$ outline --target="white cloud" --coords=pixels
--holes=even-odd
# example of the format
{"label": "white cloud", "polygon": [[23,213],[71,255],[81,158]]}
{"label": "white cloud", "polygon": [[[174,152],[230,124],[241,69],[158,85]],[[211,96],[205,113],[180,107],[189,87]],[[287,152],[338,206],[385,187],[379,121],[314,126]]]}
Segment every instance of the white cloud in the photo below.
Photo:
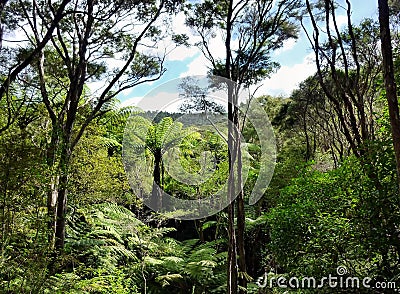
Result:
{"label": "white cloud", "polygon": [[172,18],[172,26],[174,33],[179,34],[191,34],[192,32],[192,31],[189,27],[185,25],[185,21],[186,17],[184,13],[185,12],[181,12]]}
{"label": "white cloud", "polygon": [[138,102],[142,99],[142,97],[138,97],[139,96],[135,97],[132,97],[126,100],[121,102],[120,106],[123,107],[132,106],[136,106]]}
{"label": "white cloud", "polygon": [[[196,53],[198,56],[192,62],[188,64],[188,70],[180,75],[179,77],[194,75],[206,75],[208,70],[211,65],[210,61],[206,59],[200,49],[196,48]],[[226,52],[224,40],[222,36],[212,38],[209,42],[208,47],[209,45],[209,50],[215,60],[225,59]],[[233,40],[231,46],[232,50],[238,46],[238,40]]]}
{"label": "white cloud", "polygon": [[289,96],[293,90],[297,88],[300,82],[304,81],[308,77],[313,74],[316,70],[314,60],[314,52],[305,57],[301,63],[295,64],[291,66],[282,66],[275,74],[271,75],[271,79],[267,79],[261,83],[261,86],[258,90],[256,94],[257,96],[265,94],[273,95],[278,96],[280,95],[285,96]]}
{"label": "white cloud", "polygon": [[209,62],[203,55],[200,51],[199,51],[197,56],[192,62],[188,64],[188,70],[180,75],[179,78],[188,76],[199,75],[206,75],[208,70]]}
{"label": "white cloud", "polygon": [[274,51],[275,56],[276,56],[284,52],[289,51],[296,45],[297,41],[296,39],[292,38],[291,39],[285,40],[282,47]]}
{"label": "white cloud", "polygon": [[[268,94],[277,96],[280,95],[286,96],[290,95],[293,90],[296,89],[300,82],[301,82],[311,75],[316,71],[314,59],[314,53],[310,53],[309,55],[305,56],[301,62],[290,66],[282,66],[276,73],[271,75],[271,78],[267,79],[260,83],[261,87],[257,91],[256,95]],[[203,75],[207,74],[209,62],[203,55],[199,53],[199,56],[188,65],[188,70],[179,76],[182,77],[193,75]]]}
{"label": "white cloud", "polygon": [[[347,26],[347,15],[337,15],[336,18],[336,23],[340,31],[346,24]],[[330,22],[329,23],[331,30],[334,30],[334,23],[332,18],[330,18]]]}
{"label": "white cloud", "polygon": [[[215,59],[219,59],[227,57],[226,56],[226,50],[224,38],[221,36],[214,38],[210,40],[209,45],[209,49]],[[231,41],[231,50],[235,50],[238,48],[239,40],[237,39]]]}
{"label": "white cloud", "polygon": [[[167,60],[183,60],[193,56],[197,53],[198,49],[193,47],[178,46],[169,38],[162,42],[162,46],[159,46],[159,48],[166,48],[167,56]],[[187,26],[185,24],[185,16],[183,12],[182,12],[173,17],[171,25],[172,32],[175,34],[183,34],[187,35],[192,43],[198,41],[199,37],[194,35],[192,30]]]}
{"label": "white cloud", "polygon": [[194,47],[176,46],[172,44],[170,44],[168,48],[173,48],[171,49],[167,49],[167,51],[169,50],[168,54],[166,59],[172,61],[179,61],[192,57],[198,53],[198,49]]}
{"label": "white cloud", "polygon": [[136,106],[145,111],[163,111],[172,112],[177,111],[178,107],[182,103],[182,99],[177,92],[165,92],[161,91],[154,93],[150,93],[142,97],[133,97],[128,99],[121,103],[121,106]]}

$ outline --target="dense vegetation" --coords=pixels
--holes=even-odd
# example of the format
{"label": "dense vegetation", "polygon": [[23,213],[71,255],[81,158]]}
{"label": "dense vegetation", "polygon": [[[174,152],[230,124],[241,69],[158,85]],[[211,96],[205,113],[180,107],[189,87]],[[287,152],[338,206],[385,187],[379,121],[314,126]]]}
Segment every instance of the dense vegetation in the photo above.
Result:
{"label": "dense vegetation", "polygon": [[[399,29],[400,7],[396,1],[379,1],[379,19],[364,19],[359,23],[352,23],[350,1],[201,1],[196,3],[181,1],[108,1],[104,0],[22,1],[7,0],[0,3],[0,225],[0,293],[289,293],[393,293],[394,282],[400,287],[400,124],[396,83],[400,83]],[[289,97],[253,96],[237,107],[233,97],[226,109],[188,91],[180,113],[146,112],[134,107],[122,107],[118,99],[120,92],[163,76],[165,57],[157,52],[157,43],[166,38],[178,46],[198,46],[210,62],[210,73],[230,79],[240,88],[254,85],[266,78],[278,67],[271,54],[288,39],[297,38],[301,28],[306,31],[315,56],[316,72],[300,84]],[[127,177],[123,162],[124,128],[128,122],[136,128],[135,148],[143,148],[147,160],[141,168],[152,170],[149,181],[155,206],[161,205],[157,187],[181,199],[208,198],[226,183],[232,166],[231,148],[248,160],[247,181],[239,172],[237,180],[245,182],[235,201],[223,210],[206,218],[191,220],[171,219],[146,207]],[[274,175],[262,198],[253,206],[248,203],[258,175],[263,166],[260,134],[246,117],[249,102],[258,104],[267,113],[275,132],[277,155]],[[381,289],[333,287],[293,289],[261,286],[259,277],[266,275],[270,278],[313,277],[320,279],[329,275],[371,278],[370,286],[383,282]],[[193,185],[185,184],[164,168],[164,147],[181,136],[178,160],[184,172],[195,173],[203,171],[200,160],[210,154],[214,160],[206,162],[214,171],[208,179]],[[202,40],[196,44],[188,36],[160,30],[159,25],[168,23],[183,10],[187,24]],[[221,59],[210,50],[209,44],[216,35],[225,38],[227,57]],[[241,129],[245,144],[227,132],[215,133],[213,127],[223,128],[227,118]],[[216,119],[215,125],[193,126],[192,121],[198,121],[202,111]],[[342,28],[337,25],[338,10],[347,14],[347,23]],[[25,36],[23,41],[8,42],[15,30]],[[345,268],[347,275],[339,274],[339,267]],[[184,115],[186,121],[176,123]]]}

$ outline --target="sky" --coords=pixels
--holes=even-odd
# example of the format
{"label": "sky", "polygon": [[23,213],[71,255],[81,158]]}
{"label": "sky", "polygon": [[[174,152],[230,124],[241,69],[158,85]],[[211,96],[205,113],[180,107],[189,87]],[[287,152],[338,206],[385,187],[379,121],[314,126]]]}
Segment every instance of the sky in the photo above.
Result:
{"label": "sky", "polygon": [[[272,60],[280,63],[280,68],[268,78],[261,82],[255,96],[267,95],[288,97],[295,88],[304,80],[316,71],[314,63],[314,53],[311,51],[309,42],[304,32],[301,30],[298,39],[291,39],[286,41],[282,47],[271,54]],[[166,72],[160,79],[154,82],[143,84],[122,93],[118,97],[123,105],[135,105],[145,97],[145,99],[152,99],[154,91],[160,91],[160,86],[164,84],[167,85],[170,80],[192,75],[206,75],[209,63],[204,57],[199,49],[195,47],[178,47],[168,53],[165,63]],[[364,18],[372,18],[377,19],[378,10],[377,7],[377,0],[352,0],[352,19],[354,24],[358,23]],[[191,32],[184,24],[184,14],[180,14],[173,19],[172,28],[175,33],[183,33],[190,34]],[[212,52],[217,56],[224,57],[224,45],[222,39],[215,38],[211,45]],[[344,9],[342,12],[338,12],[337,18],[339,26],[345,25],[347,20]],[[167,41],[159,43],[160,49],[166,47],[171,48],[171,44]],[[151,107],[152,103],[148,102],[145,110],[155,110],[157,102]]]}

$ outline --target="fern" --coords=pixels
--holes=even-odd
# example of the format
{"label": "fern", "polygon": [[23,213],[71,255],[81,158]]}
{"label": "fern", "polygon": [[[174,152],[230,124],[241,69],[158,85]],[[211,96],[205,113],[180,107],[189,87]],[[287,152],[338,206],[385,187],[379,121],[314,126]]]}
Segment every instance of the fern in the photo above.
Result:
{"label": "fern", "polygon": [[150,228],[135,218],[134,214],[124,207],[110,203],[104,203],[79,208],[70,216],[67,231],[67,252],[75,257],[73,269],[66,270],[52,277],[45,286],[47,293],[133,293],[146,289],[146,293],[163,294],[180,292],[184,293],[223,293],[221,286],[225,284],[226,275],[225,268],[226,252],[218,251],[220,241],[201,243],[196,239],[180,242],[165,235],[176,229],[170,228]]}

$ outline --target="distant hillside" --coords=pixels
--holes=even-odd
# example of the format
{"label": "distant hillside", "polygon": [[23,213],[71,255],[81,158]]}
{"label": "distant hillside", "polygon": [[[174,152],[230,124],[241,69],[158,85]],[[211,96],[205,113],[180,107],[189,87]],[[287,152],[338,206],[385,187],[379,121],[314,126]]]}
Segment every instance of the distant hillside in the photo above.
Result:
{"label": "distant hillside", "polygon": [[203,113],[177,113],[173,112],[173,113],[163,111],[159,112],[155,111],[148,111],[138,114],[143,117],[153,121],[153,122],[158,123],[165,117],[170,117],[181,122],[186,126],[195,126],[210,125],[210,120],[215,124],[217,124],[226,121],[227,115],[225,114],[207,114],[207,116]]}

